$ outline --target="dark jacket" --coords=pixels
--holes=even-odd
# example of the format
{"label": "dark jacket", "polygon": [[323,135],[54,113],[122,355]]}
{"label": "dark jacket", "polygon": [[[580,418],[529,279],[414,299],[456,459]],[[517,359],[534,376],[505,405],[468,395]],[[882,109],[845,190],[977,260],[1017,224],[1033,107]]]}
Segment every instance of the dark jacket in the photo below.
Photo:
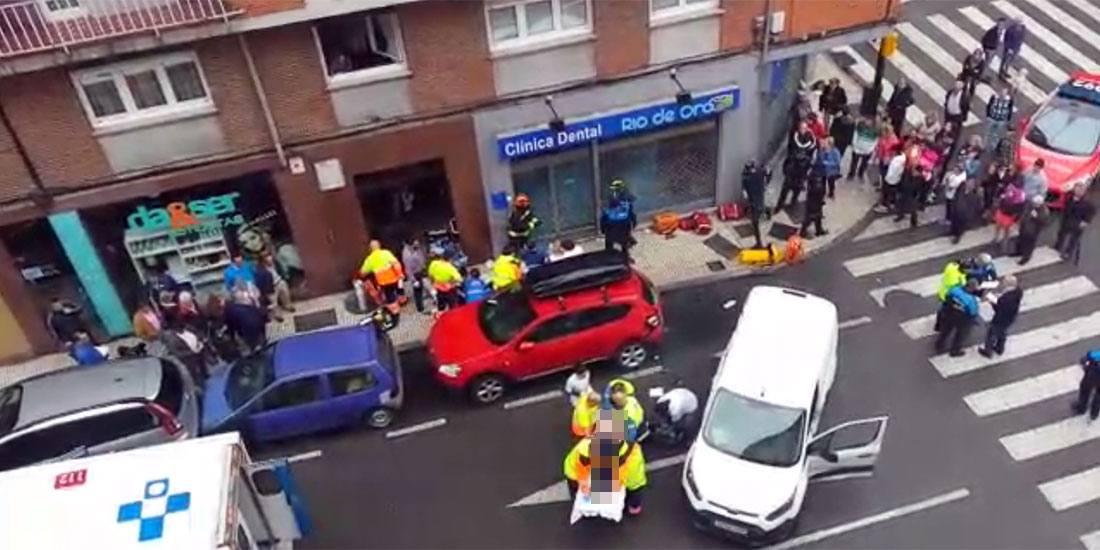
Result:
{"label": "dark jacket", "polygon": [[848,99],[843,86],[838,85],[834,87],[827,87],[823,90],[819,100],[819,110],[828,113],[835,113],[843,106],[848,105]]}
{"label": "dark jacket", "polygon": [[965,87],[961,90],[954,90],[956,89],[949,90],[945,96],[943,106],[945,113],[950,113],[948,106],[955,94],[960,94],[959,103],[960,113],[965,114],[969,112],[971,98]]}
{"label": "dark jacket", "polygon": [[994,316],[991,323],[1000,326],[1007,326],[1012,324],[1015,320],[1019,311],[1023,292],[1021,288],[1015,288],[1005,292],[999,297],[993,307],[994,311]]}
{"label": "dark jacket", "polygon": [[742,187],[745,193],[749,198],[750,202],[762,204],[764,200],[766,186],[770,177],[770,173],[769,169],[758,166],[752,170],[745,169],[742,173]]}
{"label": "dark jacket", "polygon": [[805,215],[811,219],[821,217],[823,213],[823,207],[826,195],[826,187],[824,178],[820,174],[816,174],[810,178],[807,188]]}
{"label": "dark jacket", "polygon": [[835,145],[839,150],[846,150],[851,144],[853,139],[855,127],[855,119],[847,115],[847,117],[839,117],[834,119],[831,125],[830,132],[830,136],[834,139]]}
{"label": "dark jacket", "polygon": [[954,197],[951,212],[951,217],[953,222],[969,225],[981,218],[982,206],[980,198],[978,194],[972,191],[968,192],[960,188]]}
{"label": "dark jacket", "polygon": [[600,230],[608,241],[619,243],[626,243],[630,241],[631,235],[631,225],[629,215],[629,206],[625,204],[621,204],[617,206],[610,206],[603,211],[600,220]]}
{"label": "dark jacket", "polygon": [[266,316],[263,310],[251,305],[236,303],[231,303],[226,306],[224,315],[226,326],[231,334],[239,337],[247,344],[253,346],[261,343],[264,339],[265,334]]}
{"label": "dark jacket", "polygon": [[1025,208],[1024,212],[1019,221],[1019,231],[1021,236],[1038,236],[1050,221],[1050,214],[1049,210],[1045,205],[1038,207],[1030,205]]}
{"label": "dark jacket", "polygon": [[1009,26],[1006,30],[1004,36],[1004,48],[1007,50],[1017,51],[1022,47],[1026,34],[1026,27],[1021,23],[1016,23]]}
{"label": "dark jacket", "polygon": [[1090,223],[1094,217],[1096,212],[1095,206],[1089,201],[1087,196],[1079,201],[1071,193],[1066,200],[1062,216],[1062,226],[1063,230],[1075,228],[1081,223]]}
{"label": "dark jacket", "polygon": [[1001,37],[1000,34],[1000,29],[998,29],[997,25],[995,25],[984,32],[981,41],[982,50],[997,50],[1000,46]]}
{"label": "dark jacket", "polygon": [[984,60],[980,58],[973,52],[965,58],[960,75],[963,80],[972,79],[976,79],[981,76]]}
{"label": "dark jacket", "polygon": [[83,321],[78,312],[65,311],[59,312],[51,311],[48,317],[47,323],[50,329],[58,340],[62,342],[70,342],[74,340],[76,332],[86,330]]}
{"label": "dark jacket", "polygon": [[914,103],[912,87],[908,85],[904,87],[896,87],[887,104],[888,111],[893,112],[903,112]]}

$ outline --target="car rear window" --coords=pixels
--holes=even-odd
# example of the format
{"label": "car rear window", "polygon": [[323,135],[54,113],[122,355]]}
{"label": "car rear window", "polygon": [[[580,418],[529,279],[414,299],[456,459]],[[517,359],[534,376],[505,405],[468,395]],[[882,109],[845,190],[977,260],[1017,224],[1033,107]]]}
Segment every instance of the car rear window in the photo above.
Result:
{"label": "car rear window", "polygon": [[658,294],[656,289],[649,279],[639,274],[639,278],[641,279],[643,288],[643,296],[646,302],[651,305],[656,305],[658,300]]}
{"label": "car rear window", "polygon": [[179,368],[170,361],[161,360],[161,379],[159,389],[154,401],[169,410],[174,414],[179,412],[182,406],[185,389],[185,384]]}
{"label": "car rear window", "polygon": [[377,349],[377,359],[388,372],[392,373],[396,372],[398,361],[392,341],[386,332],[374,327]]}
{"label": "car rear window", "polygon": [[17,423],[23,390],[21,386],[13,386],[0,389],[0,435],[5,434],[11,431]]}

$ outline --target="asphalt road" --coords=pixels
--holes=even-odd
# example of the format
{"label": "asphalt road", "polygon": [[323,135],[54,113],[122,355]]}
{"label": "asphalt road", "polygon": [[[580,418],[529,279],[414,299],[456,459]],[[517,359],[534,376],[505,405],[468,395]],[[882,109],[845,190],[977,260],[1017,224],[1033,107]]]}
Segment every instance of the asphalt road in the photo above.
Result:
{"label": "asphalt road", "polygon": [[[805,263],[768,276],[738,279],[670,292],[662,296],[669,330],[658,362],[665,370],[637,380],[640,392],[679,377],[703,397],[737,315],[720,307],[728,299],[739,299],[756,283],[778,284],[809,290],[836,302],[842,320],[868,316],[874,321],[842,331],[838,377],[821,425],[823,429],[847,420],[883,414],[890,416],[884,449],[874,478],[828,482],[811,486],[796,537],[855,521],[963,488],[969,492],[962,500],[809,543],[806,547],[883,548],[1080,548],[1077,537],[1088,529],[1097,507],[1068,514],[1054,514],[1035,488],[1035,479],[1051,478],[1088,465],[1096,455],[1095,443],[1086,454],[1041,463],[1038,471],[1023,474],[996,440],[1014,416],[992,423],[980,421],[961,401],[968,388],[944,380],[928,365],[928,342],[910,340],[898,328],[899,321],[930,311],[930,301],[913,296],[891,296],[883,309],[868,296],[867,289],[912,275],[905,269],[891,271],[882,280],[856,280],[842,266],[845,259],[935,236],[943,229],[931,225],[872,241],[842,243]],[[568,526],[568,502],[507,509],[507,505],[560,480],[562,459],[569,446],[569,409],[561,398],[507,410],[500,406],[477,408],[441,391],[430,379],[422,357],[413,352],[405,356],[408,401],[394,429],[445,417],[445,426],[393,439],[365,430],[331,434],[267,448],[262,454],[285,454],[320,449],[324,456],[296,468],[316,521],[316,533],[301,545],[306,548],[416,547],[487,548],[541,547],[702,548],[726,544],[692,529],[678,483],[679,466],[651,473],[644,516],[615,525],[595,520]],[[1045,423],[1066,416],[1066,400],[1058,399],[1021,413]],[[564,375],[519,387],[506,400],[536,395],[561,387]],[[684,451],[653,446],[645,451],[650,462]],[[1080,352],[1077,348],[1063,350],[1049,362],[1071,363]],[[1070,305],[1080,310],[1094,311],[1100,302],[1097,296]],[[1083,267],[1097,281],[1098,264],[1087,251]],[[616,373],[609,367],[597,372],[602,381]],[[1073,270],[1061,264],[1050,269]]]}

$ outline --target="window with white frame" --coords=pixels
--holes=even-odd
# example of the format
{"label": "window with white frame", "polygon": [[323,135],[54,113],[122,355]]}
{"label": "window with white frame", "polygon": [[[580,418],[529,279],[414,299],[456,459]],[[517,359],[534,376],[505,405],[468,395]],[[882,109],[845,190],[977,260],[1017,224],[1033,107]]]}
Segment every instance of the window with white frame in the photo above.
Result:
{"label": "window with white frame", "polygon": [[650,0],[651,15],[660,16],[672,15],[685,12],[690,12],[718,7],[718,0]]}
{"label": "window with white frame", "polygon": [[83,15],[85,14],[84,7],[81,0],[38,0],[38,4],[44,13],[47,20],[55,20],[66,19]]}
{"label": "window with white frame", "polygon": [[212,103],[196,56],[190,52],[179,52],[171,54],[75,71],[72,76],[82,102],[94,126],[101,127],[163,116],[170,118],[177,114],[182,115],[211,107]]}
{"label": "window with white frame", "polygon": [[489,32],[493,47],[505,47],[576,34],[583,34],[591,31],[591,11],[590,0],[529,0],[525,1],[492,1],[486,3]]}
{"label": "window with white frame", "polygon": [[338,80],[343,76],[368,75],[380,68],[404,67],[405,61],[397,16],[391,12],[372,12],[342,16],[321,21],[314,28],[329,80]]}

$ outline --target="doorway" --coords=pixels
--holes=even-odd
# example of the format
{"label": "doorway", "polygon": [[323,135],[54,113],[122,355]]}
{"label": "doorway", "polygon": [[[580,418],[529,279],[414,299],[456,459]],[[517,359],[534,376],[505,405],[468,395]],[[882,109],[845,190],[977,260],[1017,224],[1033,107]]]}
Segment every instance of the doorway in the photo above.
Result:
{"label": "doorway", "polygon": [[391,250],[400,250],[402,241],[406,238],[416,236],[422,238],[425,232],[446,229],[454,217],[454,212],[444,162],[440,159],[392,169],[355,176],[354,180],[357,194],[370,237],[381,241],[385,247]]}

